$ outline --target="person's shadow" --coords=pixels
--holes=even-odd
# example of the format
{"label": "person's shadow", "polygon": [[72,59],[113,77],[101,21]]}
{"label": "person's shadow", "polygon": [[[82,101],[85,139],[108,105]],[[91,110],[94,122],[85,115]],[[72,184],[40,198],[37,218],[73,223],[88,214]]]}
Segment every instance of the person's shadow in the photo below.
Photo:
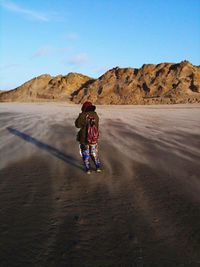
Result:
{"label": "person's shadow", "polygon": [[77,159],[70,155],[67,155],[63,152],[55,148],[32,137],[14,128],[8,127],[7,126],[7,130],[11,133],[32,144],[33,144],[39,148],[46,151],[50,154],[73,166],[77,168],[82,169],[81,166],[76,163]]}

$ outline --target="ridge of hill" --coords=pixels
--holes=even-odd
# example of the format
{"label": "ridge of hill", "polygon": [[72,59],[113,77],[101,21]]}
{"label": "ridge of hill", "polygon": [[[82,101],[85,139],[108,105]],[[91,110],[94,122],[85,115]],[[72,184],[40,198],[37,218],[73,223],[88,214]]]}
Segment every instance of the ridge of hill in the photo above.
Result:
{"label": "ridge of hill", "polygon": [[55,77],[46,74],[33,78],[17,88],[12,90],[0,93],[0,101],[3,102],[17,101],[21,102],[44,101],[64,101],[78,103],[82,103],[87,100],[91,101],[95,104],[149,104],[162,103],[166,104],[175,103],[200,103],[200,66],[194,66],[188,60],[177,63],[145,64],[140,68],[122,68],[116,67],[108,71],[97,79],[94,79],[78,73],[70,73],[64,76],[60,75]]}
{"label": "ridge of hill", "polygon": [[65,76],[60,75],[55,77],[53,77],[47,74],[43,74],[28,81],[23,84],[15,89],[8,91],[3,92],[0,96],[0,101],[4,101],[8,102],[13,101],[25,102],[38,101],[66,100],[70,101],[70,98],[73,91],[79,88],[84,84],[93,79],[89,77],[78,73],[70,73]]}
{"label": "ridge of hill", "polygon": [[121,68],[117,67],[108,71],[95,81],[74,92],[72,96],[72,101],[76,103],[81,103],[87,100],[89,100],[97,104],[142,104],[165,103],[187,103],[200,102],[200,66],[195,66],[187,61],[183,61],[179,63],[144,64],[140,69],[132,68]]}

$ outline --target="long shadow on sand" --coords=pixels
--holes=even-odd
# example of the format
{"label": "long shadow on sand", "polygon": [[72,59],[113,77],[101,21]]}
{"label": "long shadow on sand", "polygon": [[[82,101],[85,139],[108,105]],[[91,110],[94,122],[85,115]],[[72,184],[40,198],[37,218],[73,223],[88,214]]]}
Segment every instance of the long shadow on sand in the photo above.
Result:
{"label": "long shadow on sand", "polygon": [[15,135],[32,144],[33,144],[39,148],[46,151],[52,155],[77,168],[82,169],[81,166],[76,163],[77,159],[69,155],[67,155],[61,151],[51,146],[36,139],[25,133],[21,132],[15,128],[7,127],[7,130],[14,135]]}

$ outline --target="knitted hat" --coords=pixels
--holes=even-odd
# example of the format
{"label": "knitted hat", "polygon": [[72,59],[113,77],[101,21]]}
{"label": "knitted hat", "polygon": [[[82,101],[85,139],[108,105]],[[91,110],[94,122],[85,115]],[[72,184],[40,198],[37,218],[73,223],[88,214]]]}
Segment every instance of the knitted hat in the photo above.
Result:
{"label": "knitted hat", "polygon": [[82,105],[81,111],[82,110],[84,113],[84,110],[85,112],[88,107],[92,107],[93,106],[91,102],[87,101]]}

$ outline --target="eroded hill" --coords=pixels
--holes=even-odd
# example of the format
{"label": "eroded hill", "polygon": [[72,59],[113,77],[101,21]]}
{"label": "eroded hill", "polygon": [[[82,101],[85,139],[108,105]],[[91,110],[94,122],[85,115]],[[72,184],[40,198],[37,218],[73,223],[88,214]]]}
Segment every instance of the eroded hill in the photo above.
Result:
{"label": "eroded hill", "polygon": [[46,74],[35,78],[27,82],[13,90],[7,91],[0,94],[0,101],[18,101],[22,102],[35,101],[71,101],[75,103],[82,103],[87,100],[89,100],[96,104],[136,104],[173,103],[200,103],[200,66],[195,66],[186,60],[179,63],[144,64],[140,69],[132,68],[121,68],[117,67],[108,71],[96,80],[84,75],[76,73],[70,73],[65,76],[60,75],[55,77]]}
{"label": "eroded hill", "polygon": [[145,64],[140,69],[128,68],[119,68],[117,67],[110,70],[103,75],[98,79],[89,85],[82,88],[73,93],[72,100],[76,103],[84,102],[86,100],[90,100],[95,103],[100,104],[129,104],[174,103],[200,102],[200,66],[194,66],[186,60],[182,62],[177,64],[168,63],[154,64]]}
{"label": "eroded hill", "polygon": [[60,75],[55,77],[53,77],[47,74],[42,75],[34,78],[15,89],[9,91],[3,92],[0,96],[0,101],[18,101],[22,102],[37,101],[60,100],[70,101],[71,95],[73,91],[78,89],[92,79],[89,77],[81,74],[75,73],[70,73],[65,76]]}

